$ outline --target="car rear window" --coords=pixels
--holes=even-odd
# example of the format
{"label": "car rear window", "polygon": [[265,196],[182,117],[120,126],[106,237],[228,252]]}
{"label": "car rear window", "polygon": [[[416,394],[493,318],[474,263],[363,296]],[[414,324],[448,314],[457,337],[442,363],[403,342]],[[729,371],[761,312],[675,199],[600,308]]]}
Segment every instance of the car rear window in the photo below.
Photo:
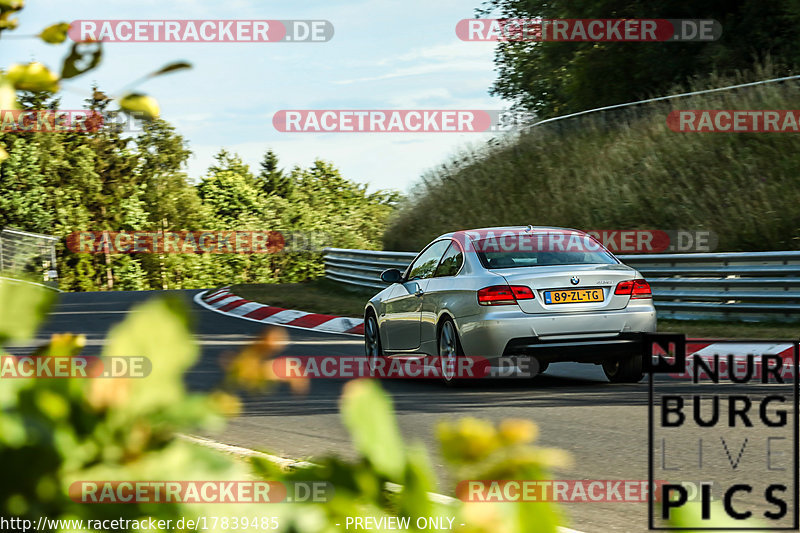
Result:
{"label": "car rear window", "polygon": [[549,234],[532,234],[506,235],[473,241],[472,245],[482,265],[487,269],[563,265],[592,264],[617,264],[618,260],[595,239],[588,235],[547,233]]}

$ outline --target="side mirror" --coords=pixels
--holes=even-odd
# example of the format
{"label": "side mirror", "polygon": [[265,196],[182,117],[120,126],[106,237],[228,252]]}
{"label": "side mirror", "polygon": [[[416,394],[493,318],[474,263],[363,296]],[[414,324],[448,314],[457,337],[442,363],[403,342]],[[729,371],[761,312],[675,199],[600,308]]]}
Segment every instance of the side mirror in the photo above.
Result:
{"label": "side mirror", "polygon": [[383,281],[390,284],[397,283],[401,283],[403,275],[400,270],[393,268],[385,270],[381,273],[380,278]]}

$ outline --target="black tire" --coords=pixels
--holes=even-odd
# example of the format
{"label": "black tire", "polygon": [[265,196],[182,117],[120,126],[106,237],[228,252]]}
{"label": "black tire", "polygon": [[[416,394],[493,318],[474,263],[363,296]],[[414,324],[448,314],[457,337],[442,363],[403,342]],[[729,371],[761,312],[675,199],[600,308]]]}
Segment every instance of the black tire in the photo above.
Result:
{"label": "black tire", "polygon": [[382,359],[385,357],[383,352],[379,329],[374,312],[366,312],[364,323],[364,332],[365,354],[368,360],[371,376],[376,377],[375,366],[375,362],[378,358]]}
{"label": "black tire", "polygon": [[[456,374],[458,366],[458,358],[463,357],[463,352],[454,322],[447,317],[440,325],[437,337],[437,346],[440,368],[442,372],[442,381],[448,386],[458,386],[463,380],[457,378]],[[452,363],[452,368],[448,365]]]}
{"label": "black tire", "polygon": [[537,373],[535,377],[542,374],[547,370],[549,366],[549,362],[541,362],[537,361],[537,365],[538,369]]}
{"label": "black tire", "polygon": [[635,355],[630,357],[618,360],[604,362],[602,365],[605,374],[611,383],[638,383],[643,378],[642,363],[642,355]]}

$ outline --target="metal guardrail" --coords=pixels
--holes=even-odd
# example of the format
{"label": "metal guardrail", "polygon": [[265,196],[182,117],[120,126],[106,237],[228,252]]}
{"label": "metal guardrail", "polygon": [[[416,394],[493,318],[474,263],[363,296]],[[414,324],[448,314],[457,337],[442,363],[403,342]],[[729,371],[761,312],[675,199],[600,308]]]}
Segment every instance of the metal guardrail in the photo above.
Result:
{"label": "metal guardrail", "polygon": [[59,240],[56,236],[33,233],[7,227],[0,229],[0,274],[6,274],[13,279],[20,277],[41,276],[41,280],[48,286],[57,290],[58,281],[56,245]]}
{"label": "metal guardrail", "polygon": [[326,277],[336,281],[362,287],[381,289],[387,286],[380,278],[380,273],[389,268],[405,269],[417,254],[412,252],[373,251],[352,249],[323,248]]}
{"label": "metal guardrail", "polygon": [[[640,271],[652,286],[655,304],[660,317],[682,319],[726,319],[747,320],[800,321],[800,250],[771,252],[623,255],[618,259]],[[417,253],[325,248],[324,253],[326,277],[339,282],[364,288],[382,289],[387,285],[379,279],[380,272],[388,268],[405,269]]]}

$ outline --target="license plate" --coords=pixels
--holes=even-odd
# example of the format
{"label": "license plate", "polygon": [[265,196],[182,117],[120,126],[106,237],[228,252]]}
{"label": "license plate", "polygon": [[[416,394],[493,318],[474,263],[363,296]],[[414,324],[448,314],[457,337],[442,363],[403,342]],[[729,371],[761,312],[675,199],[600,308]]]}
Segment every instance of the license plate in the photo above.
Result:
{"label": "license plate", "polygon": [[551,304],[574,303],[599,302],[604,301],[604,293],[602,289],[574,289],[570,290],[566,290],[544,291],[545,304]]}

